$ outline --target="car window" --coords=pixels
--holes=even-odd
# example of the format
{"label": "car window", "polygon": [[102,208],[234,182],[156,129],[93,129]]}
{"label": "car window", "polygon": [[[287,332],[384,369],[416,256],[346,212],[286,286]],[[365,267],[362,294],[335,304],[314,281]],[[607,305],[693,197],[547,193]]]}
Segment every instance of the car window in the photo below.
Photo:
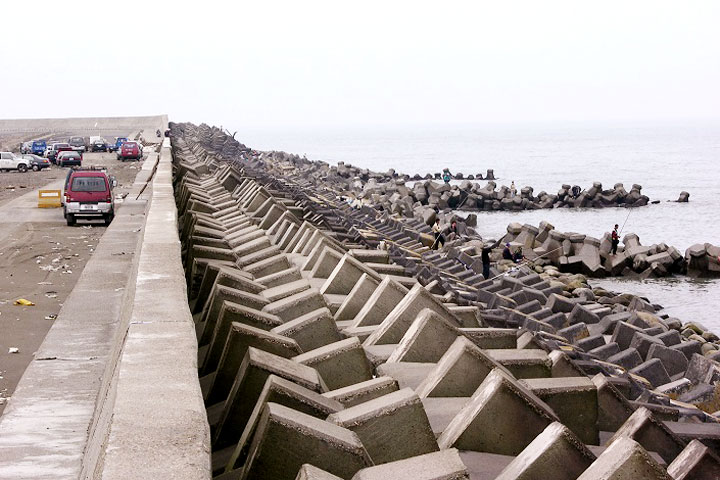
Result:
{"label": "car window", "polygon": [[104,177],[96,176],[85,176],[81,177],[74,177],[72,180],[72,191],[77,192],[102,192],[106,191],[106,183]]}

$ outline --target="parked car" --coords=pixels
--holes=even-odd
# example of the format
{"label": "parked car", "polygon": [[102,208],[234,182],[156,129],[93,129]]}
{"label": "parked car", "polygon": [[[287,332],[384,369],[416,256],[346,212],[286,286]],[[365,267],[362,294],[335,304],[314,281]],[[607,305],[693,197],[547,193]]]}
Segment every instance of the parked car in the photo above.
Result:
{"label": "parked car", "polygon": [[75,151],[63,151],[58,154],[56,161],[57,165],[61,167],[73,165],[81,166],[82,162],[82,153]]}
{"label": "parked car", "polygon": [[44,155],[45,151],[47,147],[47,144],[45,140],[36,140],[32,142],[31,151],[27,153],[32,153],[32,154],[41,156]]}
{"label": "parked car", "polygon": [[108,151],[108,147],[104,140],[100,139],[96,140],[95,140],[91,143],[90,150],[91,152],[95,152],[100,151],[104,152]]}
{"label": "parked car", "polygon": [[78,136],[74,136],[69,139],[68,143],[72,148],[73,150],[81,152],[85,152],[86,150],[85,138]]}
{"label": "parked car", "polygon": [[129,138],[123,137],[116,137],[115,143],[109,145],[109,151],[118,151],[123,143],[127,142]]}
{"label": "parked car", "polygon": [[57,157],[60,152],[67,151],[72,151],[72,147],[66,143],[56,143],[50,146],[52,147],[48,150],[47,157],[53,164],[57,164]]}
{"label": "parked car", "polygon": [[142,158],[142,150],[140,146],[137,142],[131,142],[129,141],[122,144],[117,154],[117,159],[124,161],[128,159],[132,159],[139,160]]}
{"label": "parked car", "polygon": [[5,171],[16,170],[20,172],[25,172],[28,170],[28,166],[27,161],[22,158],[17,156],[11,152],[0,152],[0,171]]}
{"label": "parked car", "polygon": [[46,158],[33,154],[25,154],[22,158],[27,161],[28,168],[30,168],[34,171],[38,171],[51,166],[51,162]]}
{"label": "parked car", "polygon": [[115,207],[113,189],[116,183],[114,178],[108,176],[105,171],[91,167],[70,170],[66,179],[63,200],[65,218],[68,226],[74,225],[78,219],[102,218],[107,226],[113,221]]}
{"label": "parked car", "polygon": [[23,154],[30,153],[31,151],[32,146],[32,142],[23,142],[20,147],[20,153]]}

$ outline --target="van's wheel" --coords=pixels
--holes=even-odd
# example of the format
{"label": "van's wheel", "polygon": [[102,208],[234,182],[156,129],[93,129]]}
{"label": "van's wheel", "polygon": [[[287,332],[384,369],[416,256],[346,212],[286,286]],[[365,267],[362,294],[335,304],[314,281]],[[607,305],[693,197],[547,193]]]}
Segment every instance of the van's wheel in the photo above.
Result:
{"label": "van's wheel", "polygon": [[66,217],[66,221],[68,226],[74,226],[76,222],[76,220],[74,214],[67,214]]}
{"label": "van's wheel", "polygon": [[40,167],[37,165],[33,165],[32,170],[36,172],[40,170]]}
{"label": "van's wheel", "polygon": [[21,164],[19,165],[18,166],[18,171],[22,173],[27,172],[27,166],[25,164]]}
{"label": "van's wheel", "polygon": [[107,213],[109,214],[104,215],[104,222],[106,226],[109,226],[114,218],[114,212]]}

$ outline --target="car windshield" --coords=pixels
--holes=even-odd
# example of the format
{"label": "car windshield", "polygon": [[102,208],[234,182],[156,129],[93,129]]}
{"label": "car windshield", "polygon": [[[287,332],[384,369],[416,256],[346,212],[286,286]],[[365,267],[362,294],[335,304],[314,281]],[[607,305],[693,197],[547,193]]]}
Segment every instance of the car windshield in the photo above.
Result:
{"label": "car windshield", "polygon": [[105,143],[101,140],[97,140],[93,143],[96,144],[102,144]]}
{"label": "car windshield", "polygon": [[136,147],[137,145],[136,143],[132,142],[127,142],[123,144],[123,147],[130,148]]}
{"label": "car windshield", "polygon": [[34,141],[33,144],[33,146],[38,147],[44,147],[46,146],[46,142],[42,141]]}
{"label": "car windshield", "polygon": [[55,146],[56,150],[58,148],[65,148],[70,146],[71,145],[64,143],[60,143],[62,144],[56,144]]}
{"label": "car windshield", "polygon": [[69,152],[65,151],[67,152],[61,152],[60,155],[63,158],[78,158],[81,156],[76,152]]}
{"label": "car windshield", "polygon": [[106,191],[106,185],[105,178],[101,176],[85,176],[81,177],[76,177],[72,179],[72,191],[79,192],[102,192]]}

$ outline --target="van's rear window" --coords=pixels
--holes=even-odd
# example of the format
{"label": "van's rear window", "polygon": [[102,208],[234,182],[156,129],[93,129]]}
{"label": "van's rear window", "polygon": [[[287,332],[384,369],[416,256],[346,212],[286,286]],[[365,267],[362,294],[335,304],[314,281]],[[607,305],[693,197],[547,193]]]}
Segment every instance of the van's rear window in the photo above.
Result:
{"label": "van's rear window", "polygon": [[72,183],[72,191],[79,192],[102,192],[106,191],[106,185],[104,177],[74,177]]}

